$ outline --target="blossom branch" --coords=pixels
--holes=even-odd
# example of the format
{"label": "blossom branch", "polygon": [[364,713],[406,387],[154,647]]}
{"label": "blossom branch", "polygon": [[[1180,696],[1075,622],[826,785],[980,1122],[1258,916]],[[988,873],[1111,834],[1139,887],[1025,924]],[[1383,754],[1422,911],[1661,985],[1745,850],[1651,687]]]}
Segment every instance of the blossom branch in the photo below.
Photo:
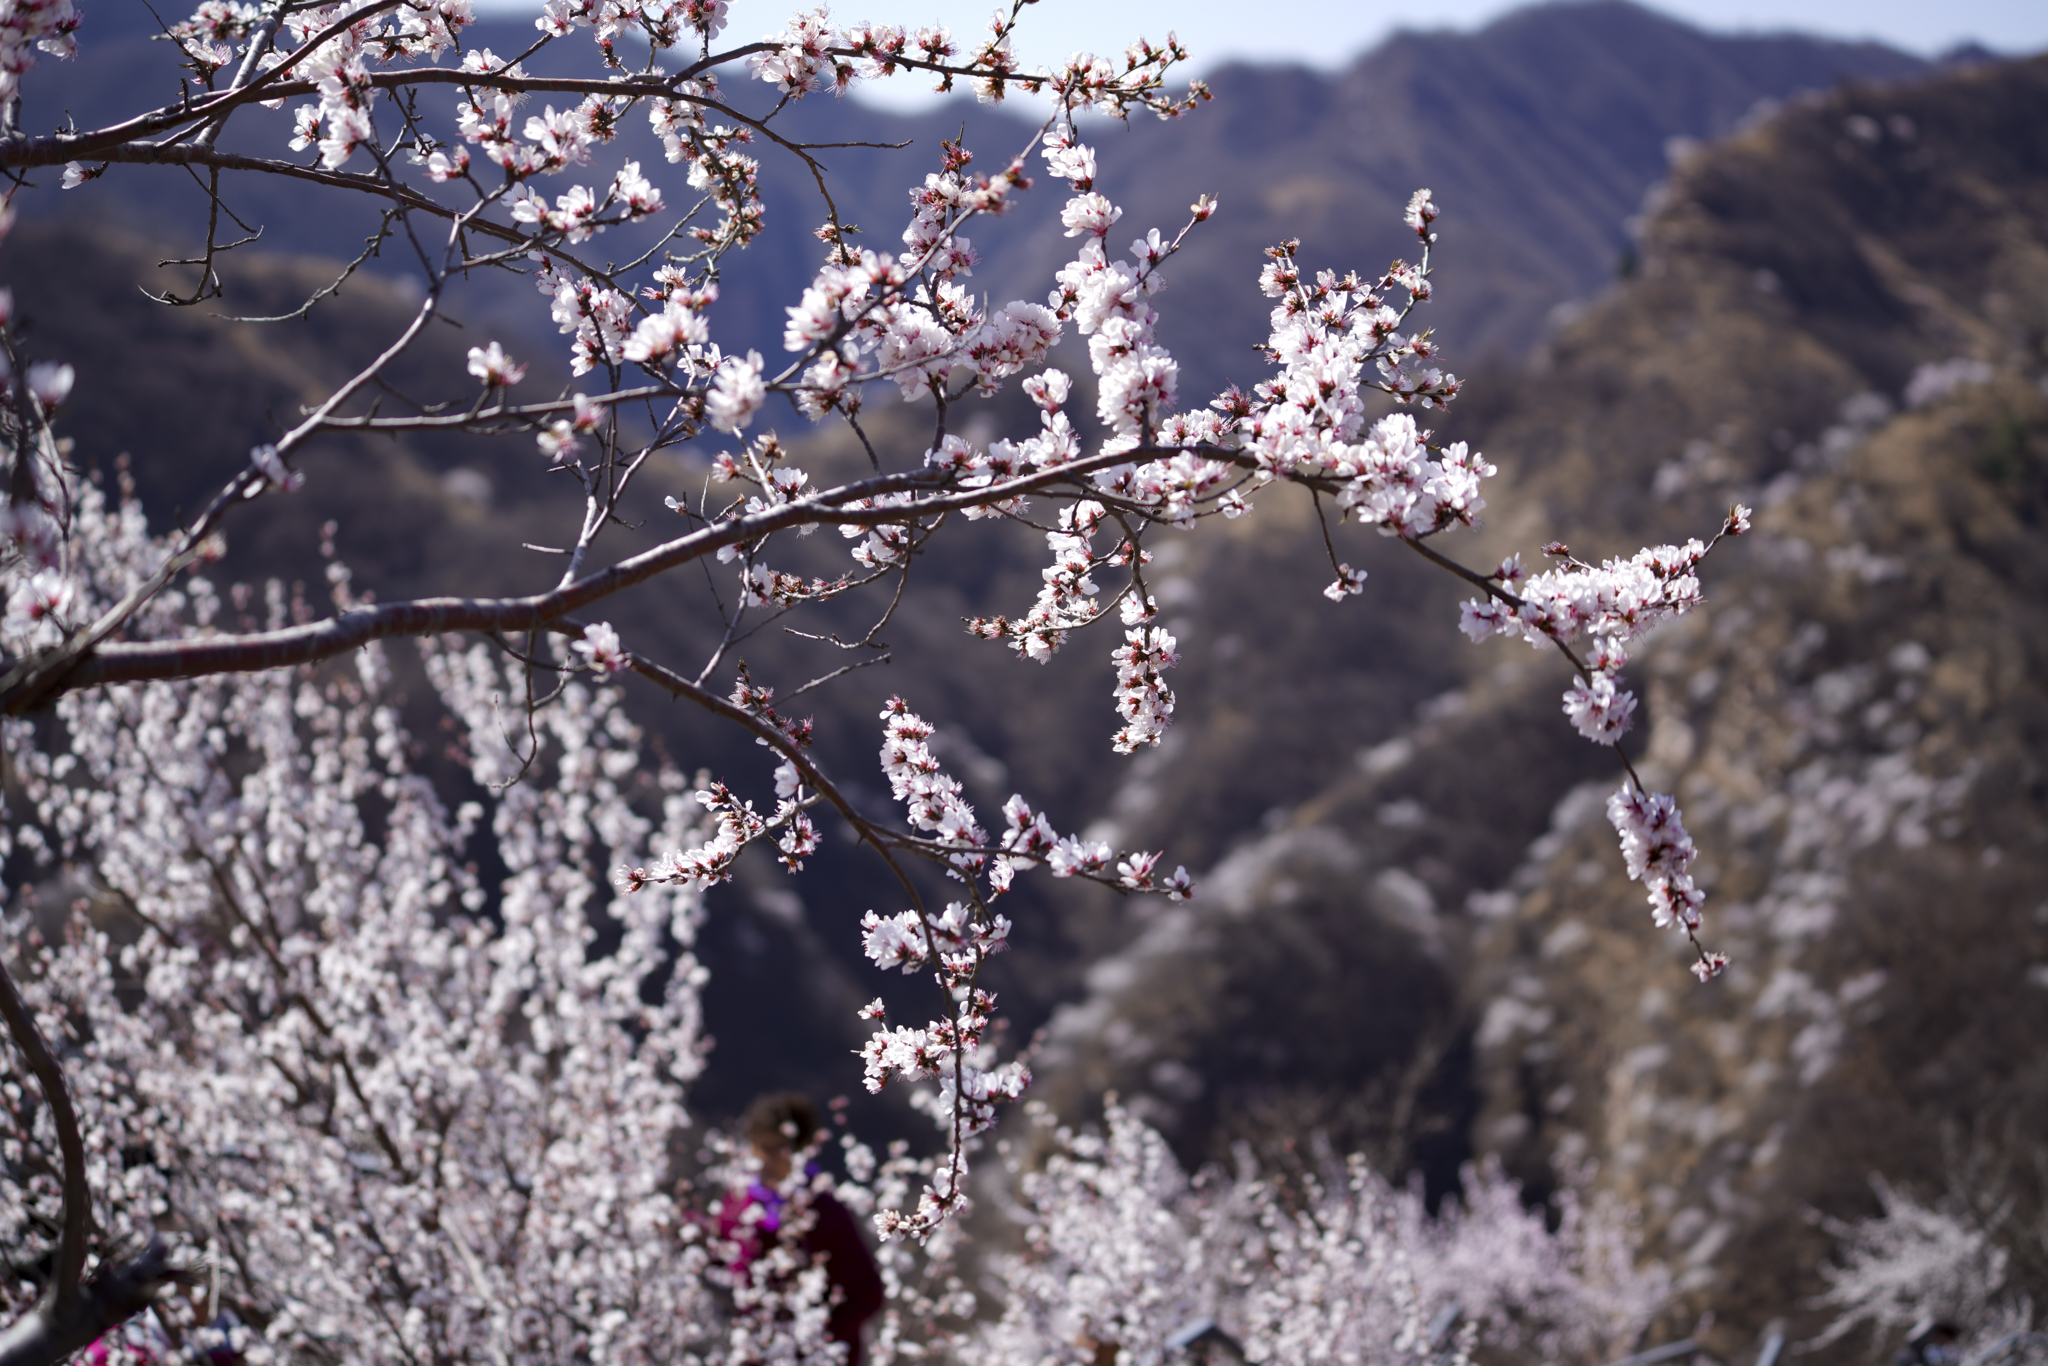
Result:
{"label": "blossom branch", "polygon": [[[104,639],[189,562],[229,508],[262,480],[253,470],[237,476],[183,537],[184,547],[91,629],[49,652],[16,662],[0,682],[0,706],[17,713],[62,692],[104,684],[272,669],[336,657],[377,639],[468,631],[520,631],[552,627],[564,617],[636,584],[730,546],[806,525],[892,525],[916,516],[974,507],[1059,484],[1085,472],[1129,461],[1132,451],[1093,456],[1069,466],[1035,472],[985,488],[946,490],[952,481],[930,469],[883,475],[821,492],[814,497],[721,521],[546,593],[510,598],[430,598],[359,607],[326,621],[246,634],[135,642]],[[909,507],[854,507],[884,494],[940,489]],[[415,336],[432,310],[424,304],[406,338]],[[295,427],[293,435],[313,430],[318,414]]]}

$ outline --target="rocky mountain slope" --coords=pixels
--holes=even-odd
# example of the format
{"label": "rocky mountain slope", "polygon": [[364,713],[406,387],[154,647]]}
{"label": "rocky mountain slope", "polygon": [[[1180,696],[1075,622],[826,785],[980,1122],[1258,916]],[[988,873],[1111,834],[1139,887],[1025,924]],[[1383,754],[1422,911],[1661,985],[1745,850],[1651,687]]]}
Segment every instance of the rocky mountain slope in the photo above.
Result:
{"label": "rocky mountain slope", "polygon": [[[1054,1019],[1051,1039],[1074,1093],[1117,1085],[1197,1151],[1237,1134],[1271,1142],[1308,1117],[1382,1145],[1395,1122],[1418,1159],[1474,1105],[1473,1141],[1540,1185],[1559,1164],[1596,1163],[1595,1182],[1642,1209],[1650,1248],[1680,1272],[1674,1335],[1711,1310],[1715,1354],[1738,1359],[1772,1321],[1812,1337],[1830,1219],[1874,1215],[1873,1174],[1955,1207],[2010,1253],[2008,1291],[2047,1292],[2039,1134],[2048,1131],[2048,908],[2048,733],[2042,579],[2048,558],[2048,62],[2035,61],[1812,100],[1681,165],[1644,237],[1641,272],[1543,348],[1513,394],[1472,421],[1522,511],[1488,530],[1470,563],[1561,533],[1586,559],[1708,529],[1732,499],[1759,505],[1758,532],[1708,562],[1708,609],[1659,636],[1642,660],[1649,723],[1636,738],[1646,778],[1677,793],[1703,851],[1710,938],[1736,965],[1706,988],[1683,973],[1683,945],[1653,930],[1601,809],[1619,774],[1557,717],[1563,666],[1505,643],[1475,651],[1471,680],[1214,870],[1209,900],[1158,918],[1130,947],[1095,966],[1090,997]],[[1149,822],[1172,826],[1180,776],[1169,763],[1152,780]],[[1347,609],[1369,633],[1377,610],[1372,586]],[[1859,1337],[1831,1349],[1845,1360],[1871,1350]]]}
{"label": "rocky mountain slope", "polygon": [[[1713,865],[1721,937],[1742,964],[1717,991],[1675,985],[1606,849],[1611,837],[1585,802],[1555,822],[1555,847],[1535,850],[1519,903],[1480,934],[1478,992],[1500,1002],[1480,1025],[1489,1146],[1528,1151],[1581,1135],[1614,1187],[1638,1198],[1696,1302],[1743,1328],[1798,1311],[1826,1242],[1808,1215],[1870,1212],[1872,1172],[2004,1210],[2019,1283],[2043,1294],[2038,1135],[2048,1131],[2048,914],[2039,891],[2048,853],[2048,696],[2041,687],[2048,508],[2048,64],[2037,62],[1902,89],[1857,91],[1818,103],[1684,167],[1645,248],[1645,281],[1558,346],[1549,380],[1616,399],[1586,404],[1561,441],[1597,470],[1627,459],[1669,509],[1699,512],[1744,488],[1761,491],[1760,534],[1714,586],[1715,606],[1651,652],[1649,759],[1682,798]],[[1618,415],[1642,405],[1668,413],[1666,431],[1697,434],[1645,471],[1643,432]]]}

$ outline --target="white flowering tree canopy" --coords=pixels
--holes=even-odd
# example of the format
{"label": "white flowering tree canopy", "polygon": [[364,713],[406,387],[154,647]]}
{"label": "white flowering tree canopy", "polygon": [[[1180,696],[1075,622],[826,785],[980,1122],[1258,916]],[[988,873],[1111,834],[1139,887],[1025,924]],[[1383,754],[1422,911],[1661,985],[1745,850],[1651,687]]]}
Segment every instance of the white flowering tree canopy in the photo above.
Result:
{"label": "white flowering tree canopy", "polygon": [[[1699,601],[1699,561],[1748,517],[1736,507],[1712,538],[1589,564],[1553,542],[1548,569],[1463,567],[1440,544],[1479,517],[1492,463],[1418,423],[1459,393],[1418,313],[1430,296],[1436,203],[1420,189],[1406,208],[1417,259],[1369,273],[1306,272],[1287,241],[1243,273],[1273,303],[1265,369],[1219,395],[1183,393],[1154,300],[1176,251],[1219,207],[1205,194],[1178,224],[1126,224],[1086,137],[1104,119],[1182,115],[1207,91],[1169,92],[1177,42],[1024,71],[1009,49],[1022,0],[974,39],[802,13],[755,41],[728,37],[728,0],[546,0],[523,52],[466,45],[472,0],[208,0],[161,34],[184,79],[103,128],[0,129],[8,205],[142,165],[189,167],[212,195],[249,176],[380,206],[380,254],[418,279],[417,308],[367,365],[304,408],[184,522],[154,533],[132,495],[80,477],[62,435],[74,374],[0,305],[6,500],[0,512],[0,706],[9,779],[5,854],[139,927],[121,943],[86,919],[47,943],[18,908],[0,958],[0,997],[13,1047],[0,1078],[0,1362],[57,1361],[155,1302],[168,1328],[260,1358],[332,1361],[821,1360],[815,1277],[785,1267],[778,1332],[761,1337],[761,1284],[716,1298],[712,1239],[675,1199],[664,1157],[702,1053],[693,936],[702,896],[757,841],[799,871],[828,819],[843,822],[897,873],[904,901],[860,922],[873,964],[935,980],[931,1020],[877,1025],[862,1057],[868,1087],[914,1086],[945,1139],[936,1159],[851,1154],[844,1196],[896,1242],[892,1344],[965,1312],[943,1258],[977,1136],[1030,1082],[1021,1059],[998,1055],[982,969],[1011,931],[1000,898],[1030,869],[1178,899],[1194,893],[1186,870],[1063,831],[1023,793],[985,822],[937,760],[912,699],[886,705],[880,761],[900,816],[863,811],[818,760],[788,683],[751,676],[728,649],[742,630],[842,599],[874,602],[869,651],[931,538],[991,519],[1038,527],[1050,557],[1037,598],[968,628],[1036,662],[1109,617],[1117,753],[1156,745],[1173,720],[1176,646],[1146,585],[1147,538],[1298,496],[1323,514],[1336,601],[1367,592],[1328,534],[1328,515],[1377,530],[1468,582],[1467,635],[1517,635],[1570,661],[1569,722],[1619,755],[1626,776],[1609,805],[1629,869],[1711,978],[1690,840],[1672,798],[1646,790],[1619,747],[1637,703],[1620,679],[1632,640]],[[365,600],[336,563],[327,608],[218,588],[205,576],[224,538],[277,498],[319,496],[318,437],[342,431],[465,433],[517,447],[582,491],[554,586],[525,596]],[[787,106],[893,78],[1028,100],[1038,123],[1018,147],[944,150],[911,189],[899,244],[857,245],[815,152],[777,121]],[[399,402],[381,386],[467,277],[495,270],[536,286],[565,344],[570,386],[526,393],[530,364],[487,337],[468,350],[468,388]],[[791,157],[817,179],[821,261],[790,284],[778,355],[720,345],[719,266],[763,231],[760,156]],[[774,778],[770,807],[643,759],[625,687],[681,698],[760,741]],[[976,227],[1027,194],[1057,194],[1069,259],[1028,298],[994,301],[969,290]],[[483,801],[447,802],[413,766],[382,651],[414,639]],[[91,30],[69,0],[0,3],[0,105],[52,57],[92,62]],[[719,647],[685,659],[615,627],[610,598],[664,575],[725,619]],[[848,428],[872,464],[848,483],[817,480],[775,422]],[[1307,1227],[1215,1220],[1169,1195],[1154,1215],[1313,1262]],[[1420,1215],[1362,1176],[1319,1191],[1337,1218],[1382,1231]],[[1019,383],[1029,428],[973,441],[948,424],[959,404]],[[904,447],[870,440],[862,401],[877,389],[930,411],[929,438]],[[688,447],[711,474],[700,496],[643,507],[650,458]],[[806,577],[779,567],[792,540],[823,528],[845,540],[840,572]],[[601,263],[591,244],[626,225],[659,228],[657,245],[627,264]],[[1357,1311],[1408,1343],[1420,1299],[1404,1291]],[[213,215],[195,302],[233,262]],[[612,144],[642,120],[666,161],[622,159]],[[623,526],[648,519],[668,528],[651,548],[620,552]],[[1017,1307],[997,1332],[1013,1346],[1038,1331]],[[487,882],[465,852],[483,839],[503,873]],[[234,1306],[226,1328],[171,1291]],[[1036,1188],[1047,1197],[1076,1183],[1075,1157]],[[909,870],[922,862],[948,878],[942,903]],[[1283,1344],[1292,1328],[1261,1319],[1253,1336]]]}

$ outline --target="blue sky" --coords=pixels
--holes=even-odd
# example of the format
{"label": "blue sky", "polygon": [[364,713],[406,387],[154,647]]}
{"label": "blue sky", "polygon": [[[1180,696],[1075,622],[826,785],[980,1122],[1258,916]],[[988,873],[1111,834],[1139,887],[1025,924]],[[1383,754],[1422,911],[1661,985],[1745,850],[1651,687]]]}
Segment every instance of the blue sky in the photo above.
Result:
{"label": "blue sky", "polygon": [[[1241,0],[1038,0],[1020,29],[1019,54],[1028,64],[1061,60],[1076,50],[1119,51],[1138,34],[1160,39],[1171,28],[1193,50],[1195,72],[1231,58],[1300,61],[1327,68],[1339,65],[1400,27],[1471,29],[1518,6],[1509,0],[1434,0],[1396,5],[1369,0],[1267,0],[1252,6]],[[1795,29],[1844,38],[1871,38],[1930,56],[1969,40],[2013,54],[2048,50],[2048,0],[1684,0],[1657,0],[1653,7],[1708,28],[1726,31]],[[839,17],[911,24],[942,22],[963,35],[981,31],[993,6],[992,0],[838,0],[831,7]],[[728,37],[750,38],[774,29],[797,0],[735,0]],[[892,104],[916,104],[925,99],[911,82],[898,81],[863,92]],[[533,0],[483,0],[479,7],[503,12],[538,9]]]}

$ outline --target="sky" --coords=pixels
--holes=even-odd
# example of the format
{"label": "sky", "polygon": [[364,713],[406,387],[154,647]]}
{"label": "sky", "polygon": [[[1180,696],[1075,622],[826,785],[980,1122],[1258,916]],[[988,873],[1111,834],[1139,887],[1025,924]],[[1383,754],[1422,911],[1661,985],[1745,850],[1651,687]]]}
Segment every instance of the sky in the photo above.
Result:
{"label": "sky", "polygon": [[[1519,6],[1512,0],[1434,0],[1396,5],[1376,0],[1070,0],[1038,0],[1020,24],[1015,47],[1026,66],[1061,61],[1078,49],[1118,53],[1139,34],[1159,41],[1170,28],[1193,53],[1192,75],[1231,59],[1302,62],[1324,68],[1337,68],[1399,28],[1472,29]],[[1871,39],[1930,56],[1969,41],[2012,55],[2048,49],[2048,0],[1691,0],[1656,0],[1652,7],[1703,27],[1722,31],[1795,29],[1838,38]],[[941,22],[963,37],[981,33],[994,6],[991,0],[838,0],[831,6],[837,18],[918,25]],[[734,0],[727,38],[749,39],[773,31],[786,15],[817,0]],[[931,100],[918,83],[899,79],[862,89],[868,100],[914,108]],[[502,12],[538,10],[536,0],[480,0],[479,8]]]}

